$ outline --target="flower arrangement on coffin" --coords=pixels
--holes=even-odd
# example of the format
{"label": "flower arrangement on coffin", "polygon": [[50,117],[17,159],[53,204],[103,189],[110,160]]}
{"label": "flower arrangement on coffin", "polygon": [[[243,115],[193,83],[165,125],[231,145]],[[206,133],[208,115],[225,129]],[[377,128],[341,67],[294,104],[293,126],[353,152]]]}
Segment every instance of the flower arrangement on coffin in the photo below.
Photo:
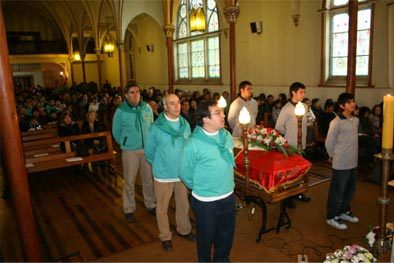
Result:
{"label": "flower arrangement on coffin", "polygon": [[289,145],[287,141],[277,130],[270,128],[265,128],[259,125],[257,125],[252,128],[248,128],[248,135],[249,143],[252,147],[256,147],[261,148],[266,151],[271,151],[275,150],[281,152],[286,156],[296,154],[302,155],[302,150],[300,150],[296,147]]}
{"label": "flower arrangement on coffin", "polygon": [[[379,237],[380,233],[380,228],[379,226],[375,226],[367,233],[366,238],[371,248],[372,246],[373,248],[374,244]],[[394,234],[394,224],[392,223],[387,223],[386,226],[386,238],[392,242],[393,242]]]}
{"label": "flower arrangement on coffin", "polygon": [[375,262],[377,261],[375,257],[366,249],[362,247],[355,244],[350,246],[345,246],[343,249],[339,249],[332,253],[327,254],[324,263],[349,262]]}

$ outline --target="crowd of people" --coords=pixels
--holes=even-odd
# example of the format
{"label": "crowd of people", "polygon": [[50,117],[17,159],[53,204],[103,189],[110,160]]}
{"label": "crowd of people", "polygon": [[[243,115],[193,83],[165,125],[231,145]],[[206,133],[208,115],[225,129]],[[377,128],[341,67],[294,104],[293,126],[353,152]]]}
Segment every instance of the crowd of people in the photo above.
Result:
{"label": "crowd of people", "polygon": [[[306,89],[304,83],[294,82],[289,89],[290,99],[282,92],[275,101],[273,96],[261,94],[253,99],[253,87],[250,81],[241,81],[238,96],[231,104],[228,92],[212,93],[207,89],[191,93],[176,89],[175,94],[168,94],[152,87],[144,91],[134,83],[129,83],[124,90],[124,102],[121,90],[113,88],[107,82],[101,90],[82,90],[76,85],[62,91],[36,87],[29,89],[18,89],[16,93],[17,109],[21,131],[40,129],[49,124],[57,124],[60,137],[106,130],[111,130],[113,137],[121,148],[124,183],[123,194],[123,208],[126,222],[135,222],[135,183],[137,175],[141,176],[144,201],[147,211],[155,215],[163,249],[169,252],[172,248],[172,237],[167,213],[171,196],[175,195],[177,234],[197,244],[198,261],[229,261],[235,227],[235,214],[233,138],[242,135],[237,122],[242,107],[246,107],[251,115],[250,127],[263,122],[265,112],[270,114],[270,125],[283,134],[290,145],[297,146],[297,122],[294,111],[295,105],[302,102],[306,112],[302,119],[302,148],[306,149],[313,140],[314,129],[307,129],[317,121],[320,133],[328,138],[324,146],[327,157],[332,163],[333,173],[327,207],[327,224],[344,231],[347,227],[343,220],[355,223],[359,221],[351,212],[350,205],[355,189],[355,174],[359,153],[359,140],[370,148],[373,144],[372,152],[366,150],[368,155],[380,151],[380,143],[382,120],[382,106],[377,104],[371,111],[366,107],[357,108],[353,96],[347,93],[341,94],[336,101],[326,100],[323,111],[319,98],[310,100],[305,97]],[[188,188],[191,192],[190,204],[196,216],[196,235],[194,236],[189,218]],[[99,139],[86,142],[91,153],[106,147]],[[222,95],[227,102],[227,108],[218,108],[218,100]],[[310,201],[309,197],[302,195],[295,197],[302,201]]]}

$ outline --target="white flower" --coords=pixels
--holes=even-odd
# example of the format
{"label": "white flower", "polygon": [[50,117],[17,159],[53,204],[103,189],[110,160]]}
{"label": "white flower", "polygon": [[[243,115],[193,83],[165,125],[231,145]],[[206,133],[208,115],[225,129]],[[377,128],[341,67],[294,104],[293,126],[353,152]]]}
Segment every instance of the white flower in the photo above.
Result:
{"label": "white flower", "polygon": [[370,247],[373,247],[373,245],[375,242],[375,233],[371,230],[366,236],[367,241],[368,239],[368,245],[369,243]]}
{"label": "white flower", "polygon": [[264,144],[269,145],[272,140],[272,138],[271,137],[267,137],[263,140]]}

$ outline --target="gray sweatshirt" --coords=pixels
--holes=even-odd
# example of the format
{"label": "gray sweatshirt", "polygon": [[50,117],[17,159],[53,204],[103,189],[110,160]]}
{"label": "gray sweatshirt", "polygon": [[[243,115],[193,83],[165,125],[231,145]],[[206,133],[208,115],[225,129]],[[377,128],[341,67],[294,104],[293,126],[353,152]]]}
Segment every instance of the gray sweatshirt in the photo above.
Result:
{"label": "gray sweatshirt", "polygon": [[[295,110],[295,106],[290,100],[281,110],[275,126],[275,129],[279,131],[283,135],[290,145],[297,147],[298,129],[297,118],[294,111]],[[303,104],[305,108],[305,113],[302,119],[302,148],[304,149],[306,146],[307,124],[307,118],[308,106],[305,104]]]}
{"label": "gray sweatshirt", "polygon": [[330,124],[325,144],[328,155],[332,158],[332,168],[338,170],[346,170],[356,168],[358,163],[358,133],[359,119],[355,117],[348,118],[341,114],[339,114],[336,118],[331,121]]}
{"label": "gray sweatshirt", "polygon": [[233,131],[232,134],[233,137],[239,137],[242,135],[242,131],[240,126],[239,123],[239,114],[242,108],[246,107],[249,112],[251,121],[250,122],[248,127],[250,128],[254,126],[256,124],[255,121],[258,111],[258,106],[256,101],[252,98],[248,100],[244,100],[243,98],[239,97],[238,97],[231,103],[228,116],[228,122]]}

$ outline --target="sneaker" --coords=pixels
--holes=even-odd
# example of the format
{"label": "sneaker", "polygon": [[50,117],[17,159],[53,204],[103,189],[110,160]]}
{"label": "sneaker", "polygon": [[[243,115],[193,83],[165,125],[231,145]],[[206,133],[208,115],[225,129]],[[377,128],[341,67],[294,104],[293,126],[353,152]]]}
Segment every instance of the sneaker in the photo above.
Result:
{"label": "sneaker", "polygon": [[131,223],[135,221],[135,217],[134,217],[133,213],[125,213],[125,218],[128,223]]}
{"label": "sneaker", "polygon": [[355,223],[359,222],[359,218],[355,216],[349,211],[345,213],[342,213],[339,217],[340,219],[350,222]]}
{"label": "sneaker", "polygon": [[328,219],[327,219],[326,223],[332,226],[337,229],[341,230],[345,230],[347,229],[347,225],[344,223],[343,222],[339,217],[334,217],[336,218]]}

